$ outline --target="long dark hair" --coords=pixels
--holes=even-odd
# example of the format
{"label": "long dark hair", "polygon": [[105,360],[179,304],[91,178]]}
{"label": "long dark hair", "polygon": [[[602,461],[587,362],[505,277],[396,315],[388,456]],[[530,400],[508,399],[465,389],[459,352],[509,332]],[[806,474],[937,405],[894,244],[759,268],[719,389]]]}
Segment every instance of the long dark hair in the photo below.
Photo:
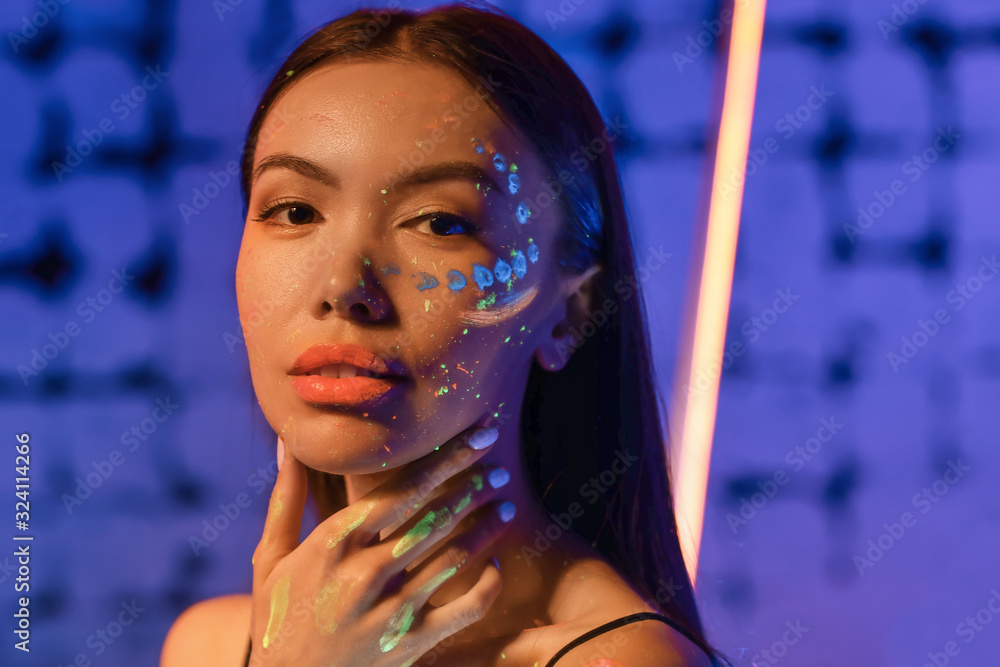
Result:
{"label": "long dark hair", "polygon": [[[461,2],[422,12],[396,10],[360,10],[325,25],[301,43],[280,67],[263,94],[249,126],[241,162],[243,203],[248,207],[254,151],[264,118],[281,93],[304,73],[322,63],[355,58],[379,61],[432,62],[451,68],[469,82],[504,121],[514,124],[530,141],[558,181],[549,181],[554,198],[534,207],[557,204],[562,215],[558,241],[561,271],[578,275],[595,263],[601,264],[585,324],[575,333],[572,354],[565,368],[553,374],[533,363],[521,412],[522,456],[539,500],[551,515],[564,517],[552,523],[554,538],[565,526],[599,550],[656,609],[676,622],[702,648],[715,655],[707,644],[679,546],[668,475],[663,408],[655,388],[645,314],[619,176],[612,148],[621,128],[607,128],[587,89],[563,59],[535,34],[496,7]],[[310,470],[308,483],[321,513],[328,514],[346,505],[343,477]],[[572,504],[588,508],[577,518],[567,513]]]}

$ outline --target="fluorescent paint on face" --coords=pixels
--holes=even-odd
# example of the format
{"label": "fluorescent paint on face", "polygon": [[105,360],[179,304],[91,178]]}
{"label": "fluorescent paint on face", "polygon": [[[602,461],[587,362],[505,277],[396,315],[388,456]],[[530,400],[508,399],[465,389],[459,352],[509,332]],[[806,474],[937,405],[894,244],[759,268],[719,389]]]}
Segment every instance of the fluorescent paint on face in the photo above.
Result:
{"label": "fluorescent paint on face", "polygon": [[526,202],[521,202],[518,206],[516,210],[516,217],[517,221],[521,224],[526,224],[531,214],[530,210]]}
{"label": "fluorescent paint on face", "polygon": [[452,291],[457,292],[461,291],[467,285],[467,280],[465,276],[462,272],[453,269],[447,273],[448,285]]}
{"label": "fluorescent paint on face", "polygon": [[457,572],[457,567],[452,566],[451,568],[440,573],[427,582],[426,584],[419,589],[419,593],[424,593],[431,592],[445,582]]}
{"label": "fluorescent paint on face", "polygon": [[510,265],[499,257],[494,268],[494,272],[497,279],[501,282],[507,282],[510,278],[512,270]]}
{"label": "fluorescent paint on face", "polygon": [[473,146],[476,152],[480,154],[484,152],[484,148],[481,142],[477,139],[473,138],[472,140]]}
{"label": "fluorescent paint on face", "polygon": [[382,271],[384,275],[393,274],[400,274],[400,269],[394,263],[390,263],[382,267]]}
{"label": "fluorescent paint on face", "polygon": [[[511,194],[515,194],[518,192],[520,185],[520,179],[518,175],[514,173],[510,173],[508,177],[508,189]],[[514,168],[514,165],[512,165],[512,172]]]}
{"label": "fluorescent paint on face", "polygon": [[436,287],[439,283],[438,279],[433,275],[425,272],[421,272],[420,275],[422,282],[417,286],[420,291],[422,291]]}
{"label": "fluorescent paint on face", "polygon": [[512,270],[515,276],[520,279],[524,277],[527,271],[525,254],[522,251],[518,250],[514,252],[514,257],[512,263]]}
{"label": "fluorescent paint on face", "polygon": [[473,263],[473,278],[481,291],[494,283],[494,279],[492,271],[488,268],[479,264]]}
{"label": "fluorescent paint on face", "polygon": [[510,318],[523,311],[535,298],[539,292],[539,287],[535,285],[526,291],[513,295],[498,307],[487,311],[487,307],[493,304],[496,295],[490,295],[492,299],[484,299],[477,303],[475,310],[466,310],[461,315],[461,322],[468,326],[491,326]]}
{"label": "fluorescent paint on face", "polygon": [[283,622],[287,609],[289,600],[290,580],[290,572],[282,575],[276,583],[271,592],[270,599],[270,613],[267,627],[262,642],[264,649],[269,647]]}
{"label": "fluorescent paint on face", "polygon": [[434,528],[446,526],[451,522],[452,514],[449,510],[443,509],[438,511],[428,511],[396,544],[392,553],[394,558],[401,556],[411,549],[428,536]]}
{"label": "fluorescent paint on face", "polygon": [[315,603],[315,621],[317,629],[324,635],[331,635],[337,628],[336,604],[340,597],[342,584],[338,579],[326,584],[317,595]]}
{"label": "fluorescent paint on face", "polygon": [[506,161],[503,155],[499,153],[496,153],[493,158],[493,165],[496,170],[503,173],[506,169]]}
{"label": "fluorescent paint on face", "polygon": [[532,263],[536,263],[539,258],[539,250],[536,244],[532,243],[529,246],[527,254],[528,258]]}
{"label": "fluorescent paint on face", "polygon": [[380,647],[383,652],[387,652],[393,649],[407,632],[414,621],[413,606],[412,602],[405,602],[402,606],[393,616],[390,620],[389,629],[380,639]]}
{"label": "fluorescent paint on face", "polygon": [[497,298],[495,292],[486,298],[479,301],[476,305],[477,310],[482,310],[494,304]]}

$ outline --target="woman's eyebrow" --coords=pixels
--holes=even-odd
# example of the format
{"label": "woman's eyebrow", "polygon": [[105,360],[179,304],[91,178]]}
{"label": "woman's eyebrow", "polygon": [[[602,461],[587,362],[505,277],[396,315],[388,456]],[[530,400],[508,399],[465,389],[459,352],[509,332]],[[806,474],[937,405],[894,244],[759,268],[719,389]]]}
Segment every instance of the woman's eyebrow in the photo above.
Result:
{"label": "woman's eyebrow", "polygon": [[[506,193],[484,169],[474,163],[465,161],[447,161],[418,167],[406,173],[400,172],[389,172],[385,189],[429,183],[442,180],[459,179],[471,180],[489,188]],[[319,164],[302,157],[286,153],[274,153],[262,159],[253,171],[251,183],[255,183],[262,173],[270,169],[285,168],[338,189],[342,186],[337,176]]]}

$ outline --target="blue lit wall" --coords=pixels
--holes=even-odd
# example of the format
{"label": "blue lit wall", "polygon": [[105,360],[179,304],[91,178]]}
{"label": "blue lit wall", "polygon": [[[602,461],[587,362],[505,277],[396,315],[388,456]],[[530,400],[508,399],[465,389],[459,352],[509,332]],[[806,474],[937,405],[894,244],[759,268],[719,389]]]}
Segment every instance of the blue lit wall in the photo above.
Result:
{"label": "blue lit wall", "polygon": [[[1000,281],[993,258],[1000,253],[1000,7],[989,1],[917,2],[772,0],[769,7],[728,337],[745,351],[725,360],[703,548],[701,593],[710,637],[738,664],[913,666],[944,658],[955,665],[991,665],[1000,651],[1000,626],[987,605],[1000,586],[997,570],[997,434],[1000,429]],[[256,97],[281,58],[312,29],[358,5],[334,1],[232,0],[173,2],[38,0],[6,3],[1,10],[0,83],[9,94],[3,106],[3,220],[0,224],[0,423],[8,480],[12,480],[14,433],[31,432],[33,650],[29,660],[3,641],[2,664],[65,665],[83,655],[95,665],[155,664],[164,635],[178,613],[200,598],[250,590],[251,562],[273,476],[273,441],[252,395],[232,285],[242,223],[234,165]],[[618,118],[629,127],[617,144],[640,262],[656,251],[673,255],[645,284],[662,386],[672,373],[694,217],[700,213],[717,80],[720,7],[706,1],[540,1],[500,4],[555,46],[584,78],[608,121]],[[204,534],[205,526],[242,493],[252,500],[222,532]],[[13,609],[14,549],[3,547],[0,564],[4,609]],[[98,638],[124,611],[131,622],[110,644]],[[13,509],[13,481],[2,481],[5,506]]]}

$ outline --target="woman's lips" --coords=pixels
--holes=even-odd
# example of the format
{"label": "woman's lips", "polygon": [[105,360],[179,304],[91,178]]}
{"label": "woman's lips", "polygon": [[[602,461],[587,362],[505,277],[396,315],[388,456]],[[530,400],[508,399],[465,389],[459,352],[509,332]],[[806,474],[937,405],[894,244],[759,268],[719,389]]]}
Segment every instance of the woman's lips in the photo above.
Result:
{"label": "woman's lips", "polygon": [[376,404],[390,391],[404,382],[403,378],[394,377],[386,378],[376,378],[361,376],[343,378],[325,377],[321,375],[299,375],[293,377],[291,382],[293,390],[303,399],[313,404],[340,405],[353,407],[372,406]]}
{"label": "woman's lips", "polygon": [[395,387],[403,385],[407,380],[398,361],[394,360],[387,361],[370,350],[354,344],[322,343],[310,347],[298,357],[290,370],[292,388],[303,399],[313,404],[338,405],[353,407],[373,406]]}

